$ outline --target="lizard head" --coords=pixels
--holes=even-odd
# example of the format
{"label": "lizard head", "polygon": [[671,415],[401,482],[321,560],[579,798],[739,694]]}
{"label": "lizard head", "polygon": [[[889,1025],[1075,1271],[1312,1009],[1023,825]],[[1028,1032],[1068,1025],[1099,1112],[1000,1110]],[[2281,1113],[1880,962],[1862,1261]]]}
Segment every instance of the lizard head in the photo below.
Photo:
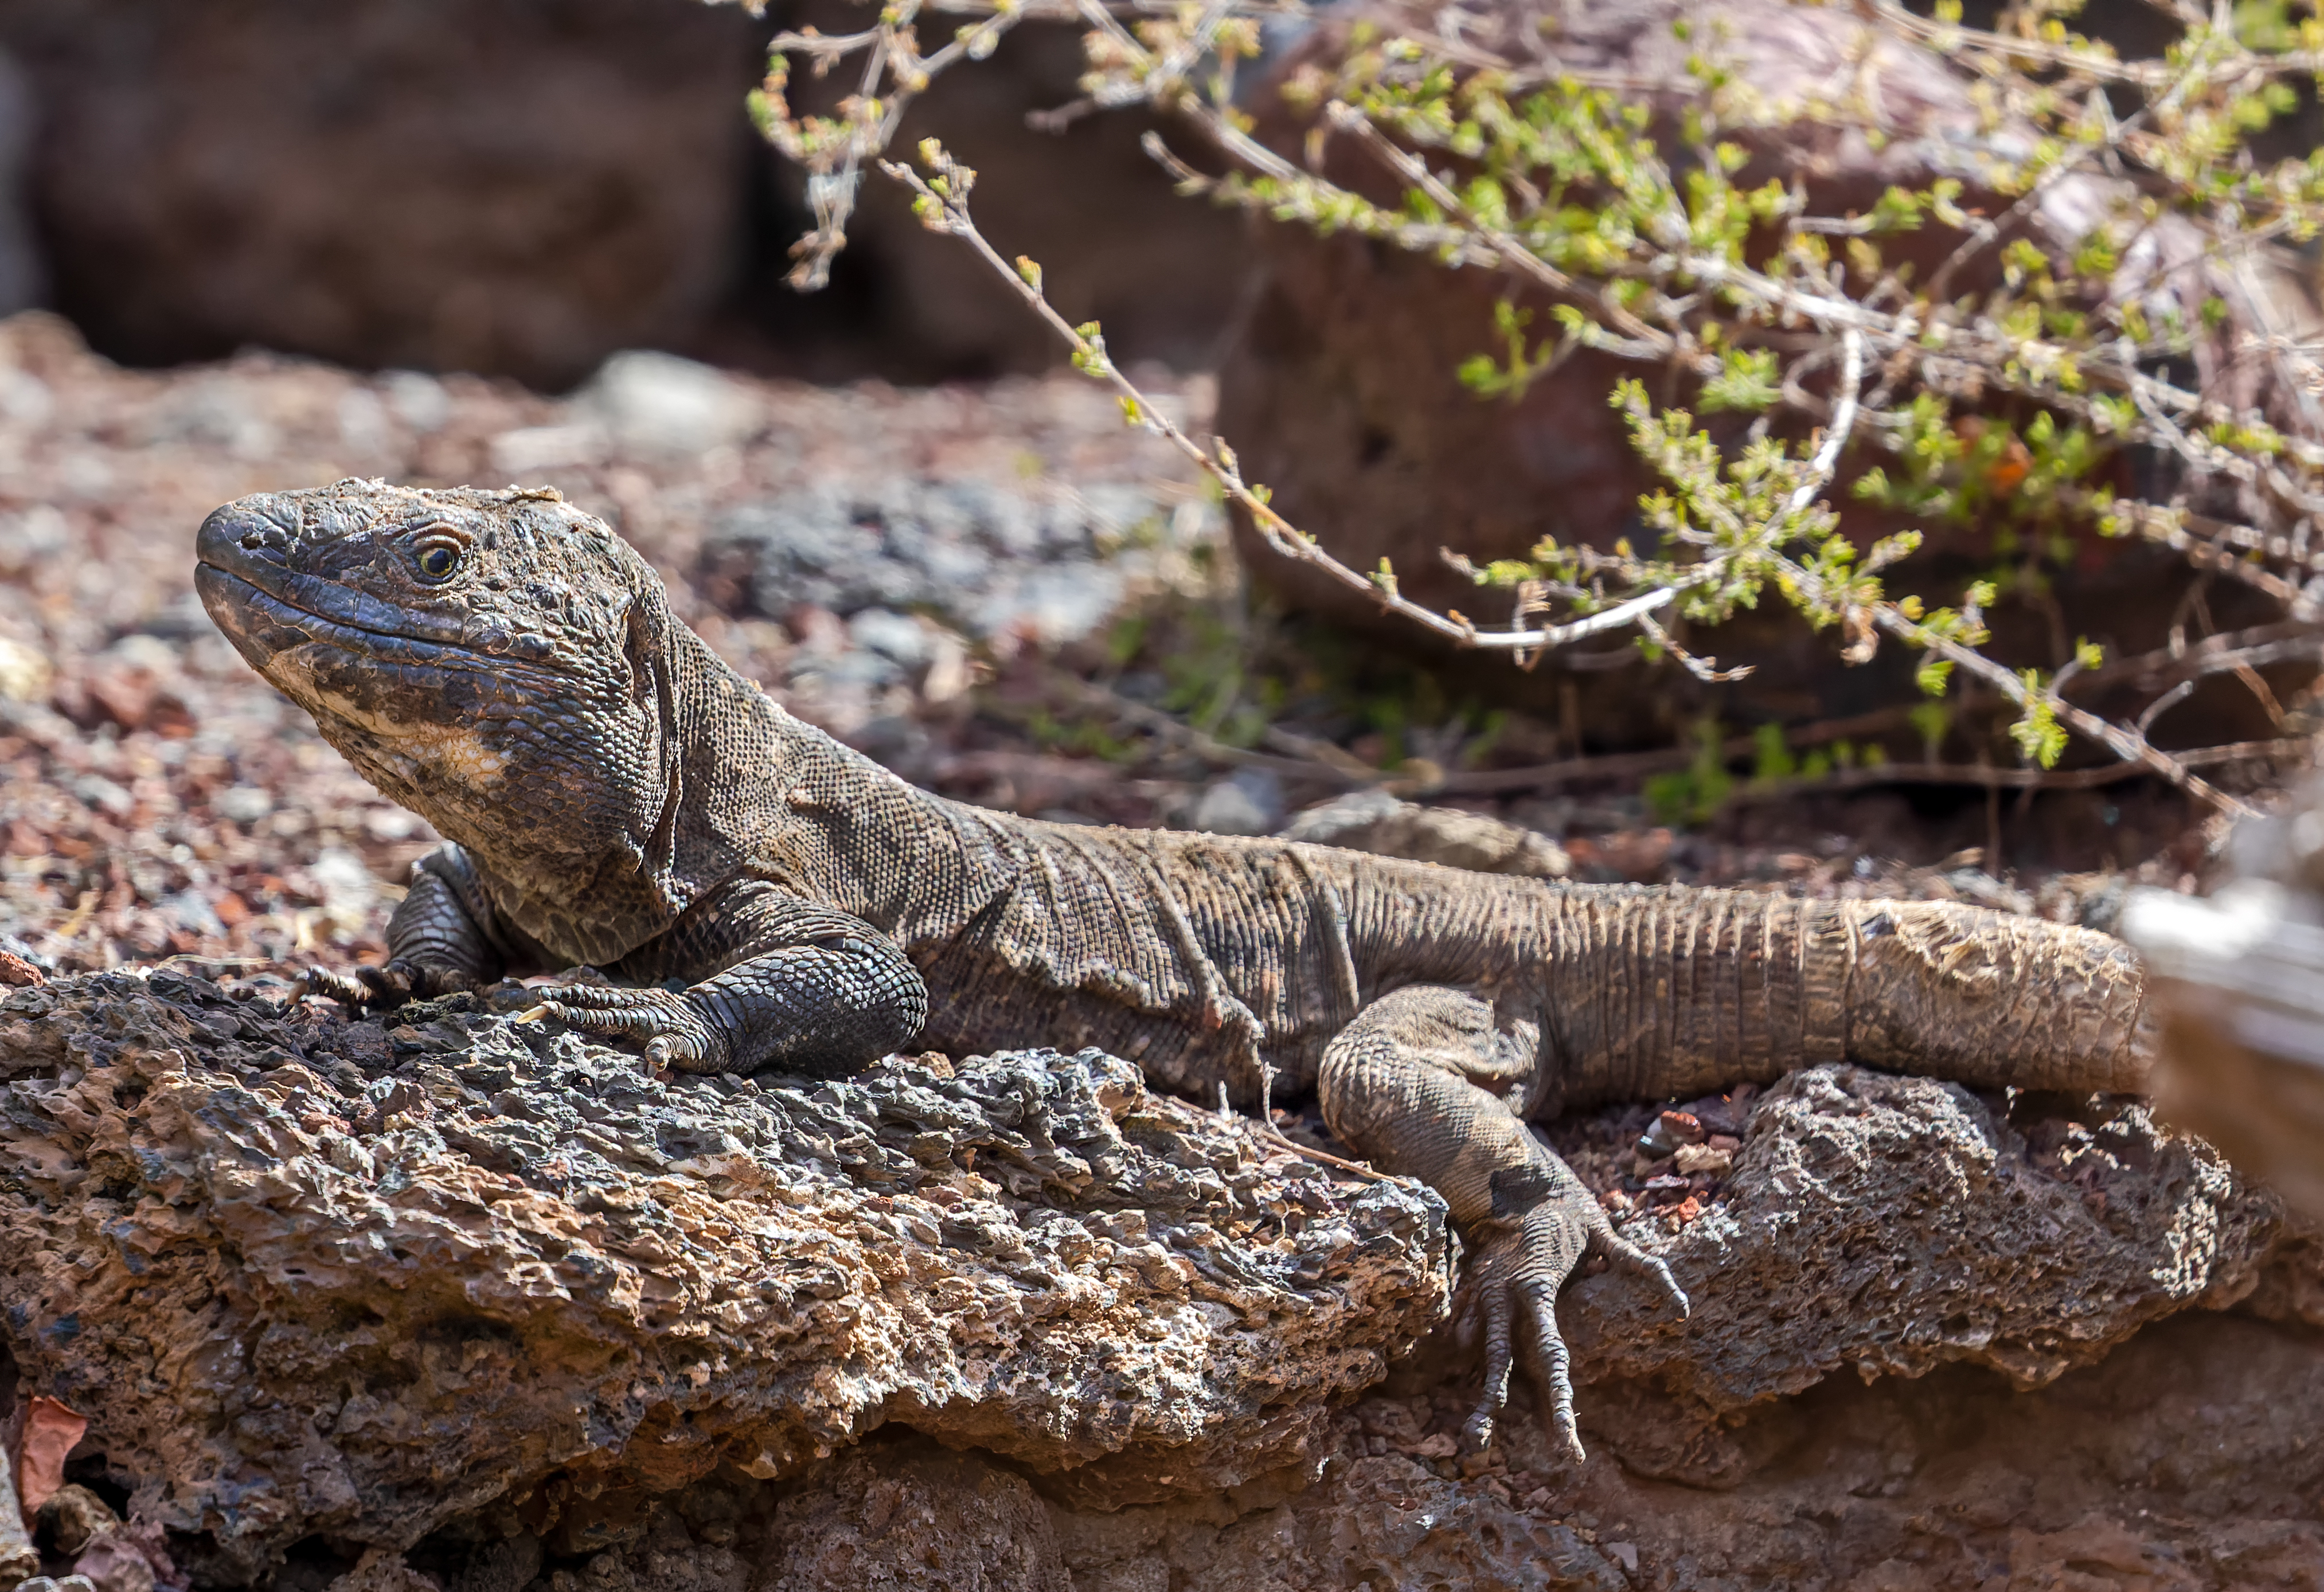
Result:
{"label": "lizard head", "polygon": [[211,618],[251,665],[300,707],[369,781],[501,872],[554,899],[577,897],[608,870],[651,872],[668,849],[675,715],[668,641],[674,624],[662,584],[645,560],[599,521],[546,492],[423,491],[349,480],[327,488],[248,496],[212,512],[198,532],[197,585]]}

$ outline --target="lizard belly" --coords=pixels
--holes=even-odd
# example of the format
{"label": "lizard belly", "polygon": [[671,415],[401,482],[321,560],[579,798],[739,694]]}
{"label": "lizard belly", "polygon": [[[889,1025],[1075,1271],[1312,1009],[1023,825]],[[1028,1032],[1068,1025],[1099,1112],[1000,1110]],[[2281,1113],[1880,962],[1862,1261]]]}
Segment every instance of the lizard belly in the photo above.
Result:
{"label": "lizard belly", "polygon": [[[1309,1089],[1324,1044],[1354,1013],[1307,928],[1306,894],[1287,888],[1280,856],[1225,844],[1195,872],[1185,857],[1157,858],[1143,836],[1047,826],[1007,896],[952,934],[910,951],[930,989],[929,1044],[957,1052],[1013,1044],[1096,1045],[1137,1063],[1155,1083],[1214,1103],[1222,1083],[1238,1105],[1259,1101],[1263,1068],[1273,1069],[1275,1090],[1285,1099]],[[1203,882],[1198,891],[1176,888],[1192,877]]]}

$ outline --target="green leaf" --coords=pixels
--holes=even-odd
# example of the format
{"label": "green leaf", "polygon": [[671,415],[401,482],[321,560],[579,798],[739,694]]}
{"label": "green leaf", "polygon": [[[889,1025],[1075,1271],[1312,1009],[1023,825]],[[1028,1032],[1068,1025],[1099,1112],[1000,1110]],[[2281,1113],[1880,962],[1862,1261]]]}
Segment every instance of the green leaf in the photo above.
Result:
{"label": "green leaf", "polygon": [[1774,351],[1763,349],[1728,349],[1721,356],[1721,371],[1705,382],[1699,402],[1705,412],[1740,411],[1756,413],[1769,408],[1780,395],[1777,357]]}
{"label": "green leaf", "polygon": [[[2068,744],[2068,733],[2058,722],[2052,704],[2038,696],[2027,704],[2022,715],[2011,727],[2011,736],[2026,759],[2045,769],[2053,768]],[[2023,676],[2029,686],[2040,689],[2038,670],[2026,669]]]}

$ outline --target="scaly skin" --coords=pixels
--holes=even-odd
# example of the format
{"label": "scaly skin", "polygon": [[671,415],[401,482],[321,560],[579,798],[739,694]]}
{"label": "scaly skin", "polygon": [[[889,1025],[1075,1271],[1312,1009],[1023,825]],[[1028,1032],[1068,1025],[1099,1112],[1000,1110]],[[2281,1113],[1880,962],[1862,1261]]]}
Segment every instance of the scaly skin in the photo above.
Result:
{"label": "scaly skin", "polygon": [[653,1060],[685,1070],[844,1073],[916,1040],[956,1054],[1035,1044],[1104,1046],[1171,1089],[1250,1104],[1314,1091],[1333,1130],[1381,1167],[1428,1182],[1475,1237],[1489,1365],[1471,1439],[1487,1441],[1517,1358],[1528,1361],[1564,1443],[1581,1452],[1554,1299],[1577,1264],[1598,1253],[1683,1297],[1664,1265],[1617,1236],[1580,1181],[1524,1126],[1580,1102],[1689,1094],[1842,1057],[1989,1086],[2129,1092],[2142,1086],[2152,1041],[2136,962],[2104,935],[1944,903],[1809,901],[1724,891],[1558,886],[1280,842],[1051,824],[956,805],[917,789],[786,713],[671,617],[660,581],[608,528],[548,492],[420,492],[352,482],[231,503],[201,528],[198,586],[218,627],[376,787],[447,835],[390,921],[388,965],[319,981],[347,999],[374,1004],[586,962],[625,987],[570,986],[548,1006],[577,1029],[642,1040]]}

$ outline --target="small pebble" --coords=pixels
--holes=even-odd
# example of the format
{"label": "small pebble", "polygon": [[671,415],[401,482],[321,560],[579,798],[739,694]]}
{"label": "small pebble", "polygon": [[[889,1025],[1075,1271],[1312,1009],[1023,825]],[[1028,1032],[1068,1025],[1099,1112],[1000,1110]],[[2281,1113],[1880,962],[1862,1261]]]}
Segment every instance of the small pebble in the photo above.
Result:
{"label": "small pebble", "polygon": [[1699,1119],[1689,1112],[1667,1110],[1661,1113],[1657,1122],[1667,1139],[1677,1145],[1699,1145],[1707,1137],[1706,1129]]}
{"label": "small pebble", "polygon": [[1733,1151],[1707,1144],[1683,1146],[1675,1154],[1674,1164],[1678,1173],[1688,1175],[1725,1173],[1732,1168]]}

